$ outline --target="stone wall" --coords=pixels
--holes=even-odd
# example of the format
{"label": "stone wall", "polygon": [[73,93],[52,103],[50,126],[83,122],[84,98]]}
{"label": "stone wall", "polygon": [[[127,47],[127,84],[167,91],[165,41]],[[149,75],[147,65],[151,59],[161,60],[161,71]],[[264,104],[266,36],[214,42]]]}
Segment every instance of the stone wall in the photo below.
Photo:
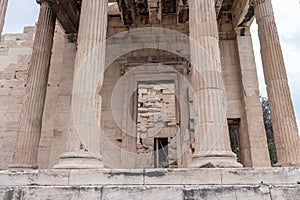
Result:
{"label": "stone wall", "polygon": [[29,64],[32,51],[35,27],[24,27],[24,33],[18,34],[8,34],[2,36],[0,46],[0,134],[0,169],[5,169],[10,162],[12,155],[20,116],[22,108],[22,101],[26,88],[26,82]]}
{"label": "stone wall", "polygon": [[[7,34],[2,36],[0,47],[0,134],[0,169],[6,169],[10,163],[13,154],[15,141],[20,117],[22,110],[22,101],[26,88],[26,82],[33,44],[35,27],[25,27],[23,34]],[[64,151],[64,138],[67,128],[71,96],[73,75],[73,69],[76,52],[76,47],[73,41],[67,39],[61,28],[57,25],[55,33],[53,51],[51,62],[45,107],[44,110],[42,132],[38,160],[38,164],[40,168],[51,168],[58,160],[59,155]]]}
{"label": "stone wall", "polygon": [[[119,78],[120,78],[121,74],[118,62],[114,62],[107,68],[104,74],[104,80],[103,85],[100,92],[102,98],[101,113],[98,114],[101,115],[101,127],[105,135],[100,142],[102,147],[102,149],[104,156],[104,162],[106,166],[110,168],[115,166],[121,169],[121,151],[120,151],[122,143],[122,131],[117,125],[114,119],[112,112],[112,107],[111,103],[112,93],[114,89],[115,85]],[[122,93],[118,97],[122,100]]]}

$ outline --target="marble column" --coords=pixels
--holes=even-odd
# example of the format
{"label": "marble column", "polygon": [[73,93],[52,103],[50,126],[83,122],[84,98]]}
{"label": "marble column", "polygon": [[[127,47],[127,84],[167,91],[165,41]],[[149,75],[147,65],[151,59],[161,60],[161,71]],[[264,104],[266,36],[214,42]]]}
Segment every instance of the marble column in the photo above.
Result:
{"label": "marble column", "polygon": [[195,137],[195,141],[193,145],[194,150],[189,167],[243,167],[237,161],[236,155],[231,150],[226,115],[226,103],[225,90],[222,78],[219,43],[218,35],[217,22],[215,10],[215,0],[189,0],[190,12],[189,20],[191,44],[191,59],[193,67],[191,80],[194,91],[195,104],[197,115]]}
{"label": "marble column", "polygon": [[271,0],[253,0],[256,20],[257,23],[261,49],[261,54],[264,72],[271,112],[272,122],[278,159],[278,166],[299,166],[300,162],[300,148],[298,131],[295,116],[291,95],[288,83],[286,71],[282,52],[274,16]]}
{"label": "marble column", "polygon": [[[97,124],[88,123],[93,120],[93,119],[89,112],[81,108],[85,106],[86,102],[92,102],[91,99],[96,97],[92,88],[95,88],[95,80],[100,78],[97,86],[99,90],[103,83],[103,76],[95,77],[94,73],[98,70],[102,71],[98,73],[103,75],[105,63],[105,44],[107,28],[107,14],[108,0],[83,0],[82,4],[80,22],[78,36],[78,47],[75,64],[75,69],[73,90],[73,99],[68,132],[67,137],[66,152],[61,155],[59,163],[53,167],[55,168],[66,169],[77,169],[100,168],[104,167],[102,156],[100,150],[100,138],[93,130]],[[74,98],[80,98],[84,101],[78,103],[78,101],[75,109],[75,106]],[[79,75],[83,81],[82,84],[76,85]],[[78,89],[83,92],[82,95],[78,94],[74,94]],[[98,96],[98,105],[101,105],[101,97]],[[93,69],[92,71],[86,70],[88,67]],[[84,93],[84,91],[92,91],[90,92]],[[85,127],[84,130],[80,128]]]}
{"label": "marble column", "polygon": [[0,0],[0,36],[1,36],[3,29],[5,20],[6,12],[8,4],[8,0]]}
{"label": "marble column", "polygon": [[243,131],[243,139],[240,145],[241,159],[245,167],[270,167],[270,161],[268,148],[266,134],[264,125],[263,116],[259,93],[259,86],[256,66],[254,53],[252,39],[250,31],[250,27],[235,27],[236,37],[236,42],[238,54],[238,59],[240,63],[241,77],[243,93],[244,110],[244,114],[241,120],[241,127]]}
{"label": "marble column", "polygon": [[11,168],[21,169],[32,168],[37,168],[37,158],[41,133],[42,119],[47,88],[47,86],[53,41],[56,18],[56,14],[49,2],[45,1],[39,1],[40,5],[40,12],[36,30],[36,33],[33,46],[33,50],[29,68],[26,92],[23,102],[23,107],[14,152]]}

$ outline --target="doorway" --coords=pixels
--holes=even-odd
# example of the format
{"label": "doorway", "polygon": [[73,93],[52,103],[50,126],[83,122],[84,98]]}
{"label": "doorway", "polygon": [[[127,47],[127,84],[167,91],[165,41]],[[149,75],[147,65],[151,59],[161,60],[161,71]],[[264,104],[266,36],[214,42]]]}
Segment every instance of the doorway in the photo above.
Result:
{"label": "doorway", "polygon": [[155,138],[154,141],[154,167],[157,168],[168,168],[169,166],[168,146],[168,138]]}
{"label": "doorway", "polygon": [[177,167],[177,145],[178,141],[177,133],[180,115],[178,111],[179,106],[177,104],[175,92],[175,85],[173,81],[167,80],[162,80],[158,81],[144,81],[138,82],[137,99],[137,103],[136,107],[137,113],[136,117],[137,125],[137,168],[143,168],[147,167],[156,168],[169,167],[169,162],[173,167]]}

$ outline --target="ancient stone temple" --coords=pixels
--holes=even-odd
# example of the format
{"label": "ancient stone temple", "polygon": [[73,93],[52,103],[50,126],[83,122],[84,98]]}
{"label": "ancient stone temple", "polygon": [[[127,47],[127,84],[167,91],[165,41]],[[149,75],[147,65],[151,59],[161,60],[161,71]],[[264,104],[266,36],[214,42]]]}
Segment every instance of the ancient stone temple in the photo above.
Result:
{"label": "ancient stone temple", "polygon": [[[38,0],[40,11],[36,27],[25,27],[23,34],[7,34],[1,36],[0,51],[0,167],[0,196],[4,199],[215,199],[293,199],[300,191],[300,141],[283,58],[272,7],[271,0],[49,0]],[[255,18],[258,25],[262,62],[269,100],[278,161],[275,167],[271,167],[260,99],[257,73],[250,29]],[[8,0],[0,0],[0,32],[3,27]]]}

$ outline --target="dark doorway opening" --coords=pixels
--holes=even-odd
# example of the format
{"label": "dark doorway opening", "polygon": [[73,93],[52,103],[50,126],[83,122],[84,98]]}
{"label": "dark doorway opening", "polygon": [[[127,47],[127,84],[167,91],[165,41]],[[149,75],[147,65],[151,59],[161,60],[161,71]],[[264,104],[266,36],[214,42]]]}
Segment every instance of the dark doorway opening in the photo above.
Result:
{"label": "dark doorway opening", "polygon": [[168,138],[154,138],[154,164],[155,168],[167,168],[169,167],[168,158]]}
{"label": "dark doorway opening", "polygon": [[240,123],[240,119],[228,119],[228,125],[230,138],[231,148],[233,152],[237,155],[237,161],[240,162],[241,162],[240,150],[239,133]]}

